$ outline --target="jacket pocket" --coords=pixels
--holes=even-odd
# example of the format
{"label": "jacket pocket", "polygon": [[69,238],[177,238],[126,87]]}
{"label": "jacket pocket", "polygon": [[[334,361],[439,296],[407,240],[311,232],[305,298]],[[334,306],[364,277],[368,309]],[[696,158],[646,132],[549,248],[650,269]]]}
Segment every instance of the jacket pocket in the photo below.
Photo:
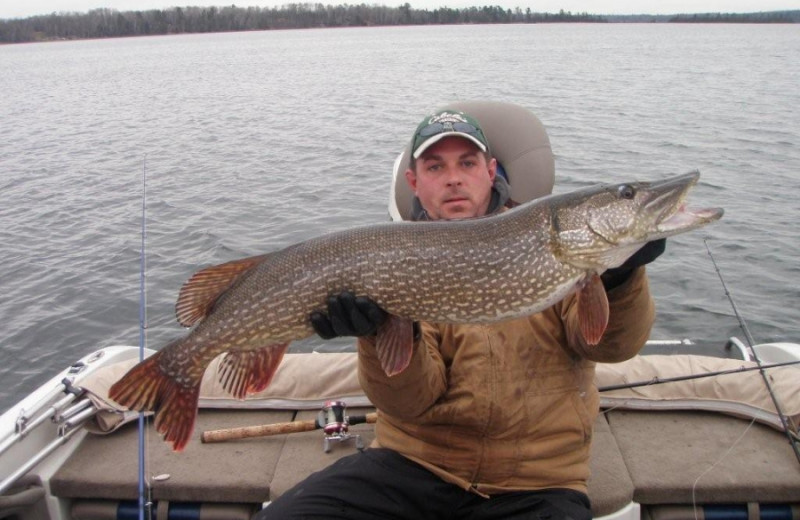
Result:
{"label": "jacket pocket", "polygon": [[575,410],[576,414],[580,421],[583,430],[584,440],[584,444],[587,444],[591,442],[593,426],[593,421],[592,414],[589,410],[584,397],[578,392],[571,392],[570,394],[572,403]]}

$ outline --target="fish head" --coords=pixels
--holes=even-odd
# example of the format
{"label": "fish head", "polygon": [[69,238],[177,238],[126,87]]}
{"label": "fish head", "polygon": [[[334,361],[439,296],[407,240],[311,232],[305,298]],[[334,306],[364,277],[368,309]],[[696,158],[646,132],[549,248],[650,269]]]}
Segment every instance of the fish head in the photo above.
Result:
{"label": "fish head", "polygon": [[552,212],[556,256],[562,261],[577,267],[599,272],[619,266],[647,242],[686,232],[706,225],[721,218],[724,211],[720,208],[691,210],[686,207],[685,200],[692,187],[698,182],[700,174],[696,171],[657,182],[640,182],[600,185],[575,192],[562,203],[554,205]]}

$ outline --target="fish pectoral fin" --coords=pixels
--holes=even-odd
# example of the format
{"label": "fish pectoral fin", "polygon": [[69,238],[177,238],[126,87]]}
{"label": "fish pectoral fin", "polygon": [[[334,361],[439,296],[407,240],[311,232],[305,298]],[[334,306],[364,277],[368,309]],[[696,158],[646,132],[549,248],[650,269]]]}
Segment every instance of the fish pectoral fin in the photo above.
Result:
{"label": "fish pectoral fin", "polygon": [[413,320],[396,316],[390,314],[387,318],[378,328],[376,342],[376,350],[384,372],[390,377],[403,371],[409,364],[413,353],[414,336],[413,327]]}
{"label": "fish pectoral fin", "polygon": [[221,363],[219,371],[219,381],[228,392],[238,399],[244,399],[246,395],[262,391],[267,387],[273,378],[282,359],[290,343],[279,343],[253,350],[232,350],[227,353]]}
{"label": "fish pectoral fin", "polygon": [[578,292],[578,317],[581,334],[588,345],[597,345],[600,341],[608,324],[609,316],[609,305],[607,295],[600,276],[592,273],[584,282]]}
{"label": "fish pectoral fin", "polygon": [[164,436],[164,440],[171,443],[174,451],[183,451],[190,438],[195,424],[200,386],[200,381],[191,386],[182,385],[166,374],[159,368],[159,360],[163,350],[136,365],[109,389],[109,398],[132,410],[146,411],[151,410],[155,411],[155,419],[154,423],[156,430]]}
{"label": "fish pectoral fin", "polygon": [[176,305],[176,314],[178,321],[182,326],[189,327],[200,321],[208,315],[221,294],[231,287],[236,280],[243,274],[265,259],[270,254],[266,254],[233,261],[205,268],[197,272],[181,287]]}

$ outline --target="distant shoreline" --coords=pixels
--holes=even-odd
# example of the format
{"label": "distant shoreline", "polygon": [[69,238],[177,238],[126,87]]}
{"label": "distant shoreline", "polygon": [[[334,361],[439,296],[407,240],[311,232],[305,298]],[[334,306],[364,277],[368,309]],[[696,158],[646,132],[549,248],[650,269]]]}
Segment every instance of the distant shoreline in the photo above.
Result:
{"label": "distant shoreline", "polygon": [[276,8],[246,7],[174,7],[162,10],[122,11],[105,8],[94,9],[85,13],[55,13],[16,19],[0,19],[0,44],[114,38],[121,37],[295,29],[350,27],[378,27],[432,25],[507,24],[576,23],[714,23],[737,24],[789,24],[800,23],[800,10],[747,13],[718,13],[655,15],[601,15],[560,11],[556,13],[538,13],[527,9],[492,6],[460,8],[415,9],[406,3],[398,7],[389,7],[377,5],[324,5],[319,4],[292,4]]}

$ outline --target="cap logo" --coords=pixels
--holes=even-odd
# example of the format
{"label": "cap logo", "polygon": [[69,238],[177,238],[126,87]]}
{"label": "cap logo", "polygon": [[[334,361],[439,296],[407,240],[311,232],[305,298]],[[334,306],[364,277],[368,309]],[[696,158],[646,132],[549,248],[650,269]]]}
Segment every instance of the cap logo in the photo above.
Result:
{"label": "cap logo", "polygon": [[457,122],[467,123],[466,118],[462,115],[458,113],[442,112],[443,113],[436,114],[430,117],[427,124],[442,123],[442,124],[449,123],[459,123]]}

